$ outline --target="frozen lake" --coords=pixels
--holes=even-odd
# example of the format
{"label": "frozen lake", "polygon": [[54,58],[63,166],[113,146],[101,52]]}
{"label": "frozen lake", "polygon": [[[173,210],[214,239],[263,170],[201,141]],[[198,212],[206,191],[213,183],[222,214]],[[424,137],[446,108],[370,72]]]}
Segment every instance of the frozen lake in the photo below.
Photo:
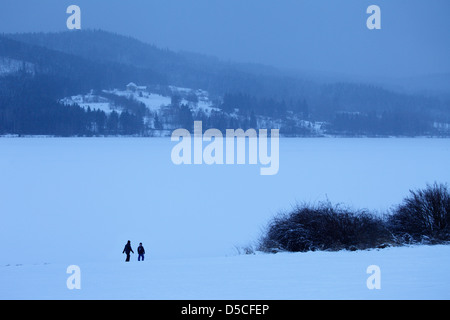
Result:
{"label": "frozen lake", "polygon": [[0,142],[0,238],[2,252],[0,265],[56,263],[74,264],[101,261],[123,261],[122,249],[127,240],[131,240],[134,249],[142,241],[150,259],[171,259],[234,255],[234,246],[245,245],[257,239],[261,229],[273,215],[280,211],[288,210],[297,202],[316,202],[328,199],[333,203],[343,203],[358,208],[367,208],[382,212],[401,202],[411,189],[422,188],[428,183],[450,181],[450,139],[300,139],[280,139],[280,163],[278,175],[262,177],[259,173],[260,165],[174,165],[171,160],[171,150],[176,143],[167,138],[2,138]]}

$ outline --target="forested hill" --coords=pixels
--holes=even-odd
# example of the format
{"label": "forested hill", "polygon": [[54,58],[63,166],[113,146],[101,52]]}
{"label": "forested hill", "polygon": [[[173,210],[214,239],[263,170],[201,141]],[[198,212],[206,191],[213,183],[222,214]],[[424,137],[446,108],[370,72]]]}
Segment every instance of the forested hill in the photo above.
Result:
{"label": "forested hill", "polygon": [[[72,106],[72,112],[58,101],[62,98],[95,90],[99,91],[120,88],[131,82],[152,88],[174,86],[207,91],[215,102],[215,107],[222,111],[213,116],[224,118],[223,126],[234,126],[247,123],[251,117],[256,117],[255,125],[279,127],[287,135],[311,135],[311,124],[322,122],[320,134],[357,135],[449,135],[450,105],[448,100],[435,96],[398,92],[375,85],[343,81],[328,81],[314,80],[293,72],[287,73],[268,66],[228,62],[200,54],[170,51],[125,36],[98,30],[84,30],[50,33],[4,34],[0,38],[0,134],[62,134],[56,127],[61,128],[64,135],[84,135],[92,131],[91,120],[80,120],[75,126],[73,119],[83,119],[86,110]],[[138,129],[129,131],[140,135],[145,131],[140,124]],[[129,116],[142,116],[130,112]],[[194,119],[197,115],[191,112]]]}
{"label": "forested hill", "polygon": [[141,68],[109,61],[96,60],[85,57],[69,51],[66,52],[27,42],[17,41],[5,36],[0,36],[0,58],[12,59],[26,63],[30,67],[33,74],[45,75],[54,79],[54,83],[46,89],[64,96],[71,92],[75,93],[90,89],[96,89],[107,88],[112,86],[123,85],[123,81],[127,79],[135,79],[135,81],[141,81],[164,84],[167,80],[165,76],[149,68]]}
{"label": "forested hill", "polygon": [[91,134],[91,123],[93,117],[107,117],[98,113],[90,113],[76,105],[68,107],[63,105],[58,101],[64,97],[94,90],[123,86],[124,79],[134,79],[142,81],[165,84],[166,78],[152,70],[111,62],[94,61],[72,54],[66,53],[36,45],[17,41],[4,36],[0,36],[0,134],[62,135],[66,136]]}
{"label": "forested hill", "polygon": [[[177,86],[191,88],[200,88],[219,95],[229,92],[243,92],[253,95],[262,95],[281,98],[296,97],[302,92],[306,91],[307,87],[313,84],[298,78],[289,77],[275,69],[270,67],[259,65],[225,62],[213,57],[194,53],[178,52],[158,48],[153,45],[144,43],[133,38],[98,30],[85,30],[80,31],[53,33],[37,33],[9,34],[8,37],[26,43],[44,47],[49,49],[74,55],[98,62],[111,62],[134,67],[135,68],[152,70],[166,77],[168,83]],[[148,84],[152,79],[143,82]],[[136,78],[136,82],[143,83]]]}

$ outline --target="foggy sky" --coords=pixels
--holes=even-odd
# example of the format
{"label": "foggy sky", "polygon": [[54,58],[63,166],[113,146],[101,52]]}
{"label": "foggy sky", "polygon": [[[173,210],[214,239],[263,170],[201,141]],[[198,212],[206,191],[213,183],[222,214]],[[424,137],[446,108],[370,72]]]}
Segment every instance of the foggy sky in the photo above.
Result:
{"label": "foggy sky", "polygon": [[[80,5],[82,16],[82,29],[100,29],[134,37],[145,42],[164,48],[189,51],[213,55],[226,60],[260,63],[283,68],[353,75],[378,76],[407,76],[450,72],[450,1],[445,0],[266,0],[71,0],[2,0],[0,6],[0,32],[66,31],[67,7],[72,4]],[[381,30],[370,30],[366,28],[367,7],[373,4],[381,7]]]}

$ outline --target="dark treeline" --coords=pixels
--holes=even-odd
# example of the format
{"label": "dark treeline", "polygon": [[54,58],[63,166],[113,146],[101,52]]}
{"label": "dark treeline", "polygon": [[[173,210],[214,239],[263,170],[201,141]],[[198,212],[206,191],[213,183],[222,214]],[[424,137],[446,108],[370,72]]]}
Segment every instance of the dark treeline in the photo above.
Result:
{"label": "dark treeline", "polygon": [[[383,102],[383,107],[371,109],[367,106],[358,111],[349,111],[354,109],[350,108],[351,103],[345,104],[325,98],[325,93],[319,108],[315,103],[309,103],[305,98],[290,101],[260,98],[241,93],[233,94],[225,94],[221,108],[226,113],[234,113],[240,116],[247,117],[251,115],[262,116],[280,120],[281,124],[280,132],[289,135],[312,135],[311,131],[306,126],[299,126],[296,120],[304,120],[309,122],[324,121],[323,129],[325,133],[337,135],[400,136],[436,135],[442,133],[434,127],[434,123],[439,120],[444,122],[449,120],[447,113],[442,111],[431,114],[429,109],[420,107],[428,104],[422,101],[398,100],[395,105],[391,105],[391,93],[380,89],[378,100]],[[328,114],[322,117],[323,109],[328,109]],[[337,91],[336,86],[333,90],[334,95]],[[381,97],[384,92],[386,98]],[[346,99],[352,99],[346,96]]]}
{"label": "dark treeline", "polygon": [[[176,105],[172,104],[166,107],[159,114],[156,114],[153,128],[157,130],[163,128],[168,129],[183,128],[193,132],[193,127],[194,121],[202,121],[202,126],[203,132],[212,128],[217,129],[224,133],[225,133],[226,129],[236,129],[241,128],[246,130],[250,128],[258,128],[256,117],[253,112],[248,115],[242,115],[238,116],[229,114],[223,111],[212,110],[212,111],[208,113],[202,110],[194,111],[186,104]],[[158,122],[161,124],[158,126]]]}
{"label": "dark treeline", "polygon": [[223,102],[221,105],[222,110],[229,113],[235,112],[237,108],[238,114],[245,115],[250,115],[252,112],[259,115],[282,119],[286,117],[288,110],[298,115],[304,119],[308,119],[310,115],[308,105],[305,98],[301,99],[287,101],[283,100],[278,101],[278,100],[271,98],[260,98],[243,93],[232,94],[228,93],[223,96]]}
{"label": "dark treeline", "polygon": [[328,132],[336,134],[357,135],[380,135],[403,136],[430,135],[438,133],[433,126],[433,123],[426,114],[417,112],[393,111],[387,111],[377,115],[374,111],[368,114],[358,113],[338,113],[328,127]]}
{"label": "dark treeline", "polygon": [[[37,135],[78,136],[131,134],[144,134],[144,129],[142,115],[133,112],[133,107],[120,113],[114,111],[108,115],[104,112],[99,110],[84,109],[77,105],[64,105],[55,99],[55,92],[47,89],[58,86],[54,83],[54,78],[43,75],[31,75],[25,72],[21,72],[16,75],[0,78],[0,134]],[[133,106],[132,101],[128,106]]]}

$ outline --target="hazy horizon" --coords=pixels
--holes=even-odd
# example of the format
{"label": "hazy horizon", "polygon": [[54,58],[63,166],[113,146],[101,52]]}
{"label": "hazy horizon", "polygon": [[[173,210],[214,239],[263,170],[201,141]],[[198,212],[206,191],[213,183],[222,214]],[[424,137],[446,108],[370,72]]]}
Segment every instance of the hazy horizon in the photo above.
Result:
{"label": "hazy horizon", "polygon": [[[0,13],[0,33],[66,31],[67,7],[72,4],[80,5],[82,15],[82,29],[99,29],[135,38],[143,42],[176,51],[185,51],[214,56],[220,59],[237,62],[261,64],[287,70],[365,77],[410,77],[435,74],[450,73],[450,41],[448,35],[450,23],[446,16],[450,2],[443,0],[437,0],[427,4],[422,1],[409,1],[407,5],[398,1],[374,0],[348,0],[339,2],[327,0],[315,1],[282,0],[276,3],[266,0],[248,0],[244,3],[238,0],[216,1],[201,0],[189,1],[172,0],[160,1],[137,0],[127,1],[91,1],[43,0],[39,2],[23,0],[5,0]],[[367,15],[366,10],[371,3],[381,7],[381,30],[369,30],[366,26]]]}

